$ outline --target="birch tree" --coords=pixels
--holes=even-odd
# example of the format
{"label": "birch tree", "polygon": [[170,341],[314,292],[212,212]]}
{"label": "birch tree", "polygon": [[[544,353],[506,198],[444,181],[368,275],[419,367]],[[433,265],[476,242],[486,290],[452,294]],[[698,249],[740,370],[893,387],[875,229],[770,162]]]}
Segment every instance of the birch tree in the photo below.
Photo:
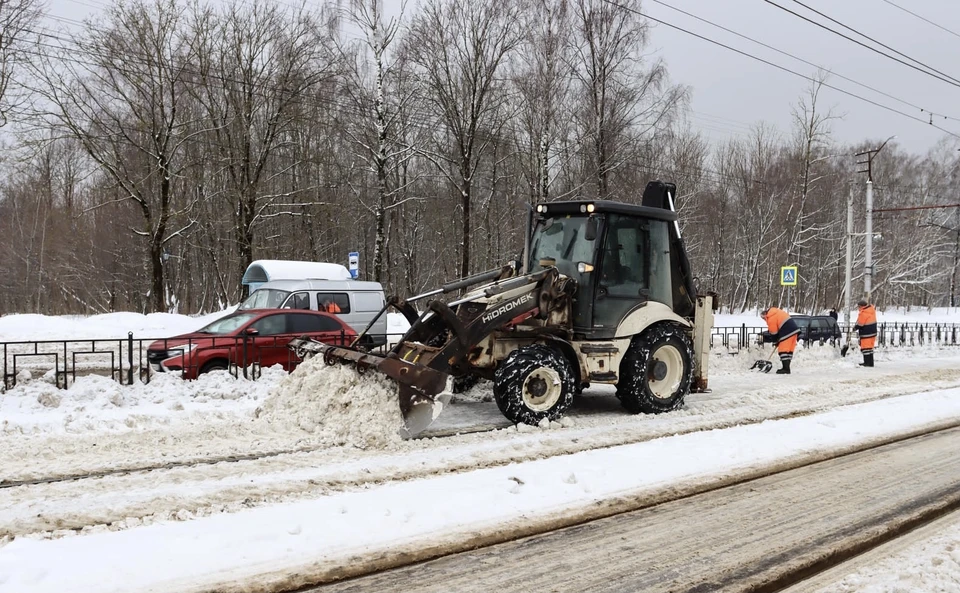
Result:
{"label": "birch tree", "polygon": [[418,64],[424,83],[425,97],[434,114],[445,126],[436,136],[438,149],[428,155],[458,192],[461,219],[459,272],[462,277],[470,274],[471,210],[476,175],[481,161],[493,144],[495,131],[506,119],[504,112],[510,98],[499,75],[502,71],[508,55],[520,42],[517,6],[512,0],[491,0],[487,2],[460,2],[456,0],[428,0],[414,20],[407,38],[411,59]]}

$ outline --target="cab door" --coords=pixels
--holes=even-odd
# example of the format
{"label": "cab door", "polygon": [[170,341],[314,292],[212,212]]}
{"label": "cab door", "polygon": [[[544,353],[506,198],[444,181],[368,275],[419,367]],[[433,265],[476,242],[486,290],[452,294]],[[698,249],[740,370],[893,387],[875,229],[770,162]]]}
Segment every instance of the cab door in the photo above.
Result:
{"label": "cab door", "polygon": [[598,337],[612,337],[621,322],[629,312],[642,303],[652,300],[660,302],[672,307],[672,284],[668,229],[666,221],[611,214],[608,219],[600,253],[599,271],[596,278],[595,299],[593,314],[594,328]]}

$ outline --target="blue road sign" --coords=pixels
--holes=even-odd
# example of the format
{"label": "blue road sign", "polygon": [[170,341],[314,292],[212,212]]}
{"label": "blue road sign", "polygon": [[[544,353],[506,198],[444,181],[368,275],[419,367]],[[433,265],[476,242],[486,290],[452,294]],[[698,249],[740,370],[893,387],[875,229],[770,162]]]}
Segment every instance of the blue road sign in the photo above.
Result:
{"label": "blue road sign", "polygon": [[781,285],[786,286],[796,286],[798,277],[796,266],[786,266],[781,268]]}

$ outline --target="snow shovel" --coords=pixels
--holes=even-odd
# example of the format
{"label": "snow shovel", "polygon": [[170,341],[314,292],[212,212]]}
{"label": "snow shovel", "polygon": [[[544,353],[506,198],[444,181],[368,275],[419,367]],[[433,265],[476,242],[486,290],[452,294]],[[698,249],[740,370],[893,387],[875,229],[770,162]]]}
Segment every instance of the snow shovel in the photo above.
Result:
{"label": "snow shovel", "polygon": [[766,360],[758,359],[754,363],[749,369],[757,369],[758,372],[767,373],[772,369],[773,365],[771,361],[772,355],[777,351],[774,348]]}
{"label": "snow shovel", "polygon": [[847,338],[846,343],[840,349],[840,353],[841,357],[845,357],[850,349],[851,341],[851,330],[848,329],[847,334]]}

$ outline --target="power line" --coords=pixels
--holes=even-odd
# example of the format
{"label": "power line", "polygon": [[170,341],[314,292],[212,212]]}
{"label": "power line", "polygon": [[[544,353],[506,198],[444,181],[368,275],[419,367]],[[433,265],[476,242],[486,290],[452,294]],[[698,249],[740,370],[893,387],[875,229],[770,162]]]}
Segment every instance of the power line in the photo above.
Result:
{"label": "power line", "polygon": [[929,65],[903,53],[881,42],[876,39],[865,34],[805,4],[799,0],[792,0],[793,2],[846,29],[883,47],[936,73],[951,79],[956,82],[960,83],[958,79],[930,66]]}
{"label": "power line", "polygon": [[771,0],[763,0],[767,3],[814,25],[850,41],[878,54],[936,79],[954,86],[960,87],[960,82],[939,75],[884,52],[832,28],[789,9],[776,3]]}
{"label": "power line", "polygon": [[884,2],[923,21],[936,27],[956,37],[960,38],[960,34],[937,23],[905,8],[889,0],[881,0]]}
{"label": "power line", "polygon": [[752,59],[807,80],[821,85],[885,110],[924,124],[928,124],[937,129],[960,140],[960,135],[942,127],[884,104],[878,102],[795,71],[781,65],[757,56],[668,22],[619,3],[614,0],[602,0],[606,3],[631,12],[648,19],[720,47]]}
{"label": "power line", "polygon": [[659,0],[651,0],[654,2],[665,7],[710,25],[788,57],[810,66],[823,70],[841,79],[876,93],[923,112],[947,119],[960,122],[960,118],[939,114],[876,88],[865,84],[829,69],[746,35],[694,14],[678,8]]}

